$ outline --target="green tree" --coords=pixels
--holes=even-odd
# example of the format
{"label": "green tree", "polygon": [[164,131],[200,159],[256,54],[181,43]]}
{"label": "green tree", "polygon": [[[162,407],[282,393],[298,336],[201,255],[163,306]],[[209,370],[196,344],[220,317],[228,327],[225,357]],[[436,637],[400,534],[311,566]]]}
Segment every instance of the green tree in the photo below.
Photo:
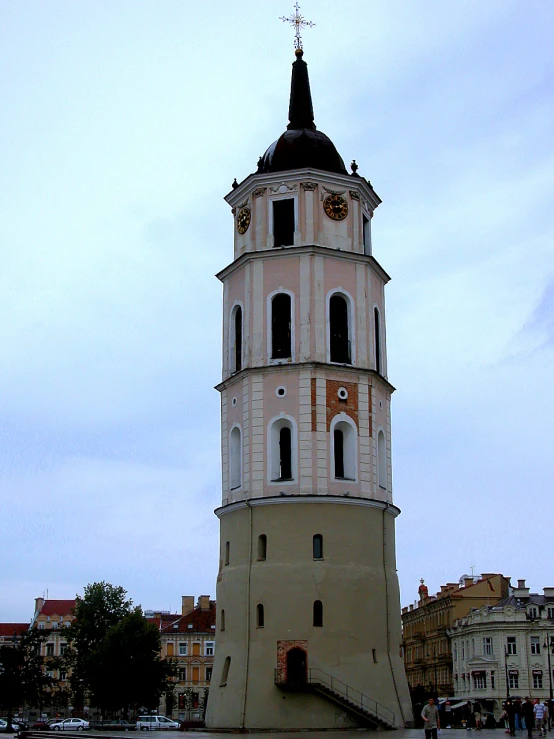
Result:
{"label": "green tree", "polygon": [[44,660],[40,653],[41,645],[47,635],[35,629],[30,629],[11,643],[0,646],[0,704],[7,713],[8,731],[11,726],[13,715],[13,709],[24,704],[33,705],[42,705],[45,701],[47,692],[52,682],[51,678],[45,675],[43,668]]}

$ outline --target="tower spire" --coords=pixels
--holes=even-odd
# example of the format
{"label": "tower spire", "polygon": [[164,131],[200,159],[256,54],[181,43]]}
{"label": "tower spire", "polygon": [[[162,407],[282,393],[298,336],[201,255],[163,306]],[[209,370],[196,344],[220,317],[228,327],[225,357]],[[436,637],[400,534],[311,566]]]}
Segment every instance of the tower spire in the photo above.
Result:
{"label": "tower spire", "polygon": [[315,125],[307,65],[303,60],[303,52],[301,48],[297,48],[295,53],[296,59],[292,66],[291,87],[289,109],[289,122],[287,129],[291,129],[295,130],[304,129],[317,130]]}

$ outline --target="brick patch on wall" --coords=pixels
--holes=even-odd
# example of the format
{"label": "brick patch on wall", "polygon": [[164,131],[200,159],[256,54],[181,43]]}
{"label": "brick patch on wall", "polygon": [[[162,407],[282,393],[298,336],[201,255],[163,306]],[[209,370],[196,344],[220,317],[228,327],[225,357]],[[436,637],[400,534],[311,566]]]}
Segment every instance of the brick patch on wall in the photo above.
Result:
{"label": "brick patch on wall", "polygon": [[311,380],[311,416],[312,432],[317,432],[317,408],[316,395],[317,381],[314,377]]}
{"label": "brick patch on wall", "polygon": [[[357,383],[326,379],[326,401],[327,423],[327,431],[329,432],[332,419],[338,414],[342,412],[346,413],[354,422],[358,428],[359,424],[358,419],[358,387]],[[343,387],[348,391],[348,396],[345,401],[338,398],[338,389]]]}
{"label": "brick patch on wall", "polygon": [[287,653],[294,648],[301,648],[306,654],[306,669],[308,666],[307,662],[308,650],[308,640],[277,640],[277,669],[279,682],[287,682]]}

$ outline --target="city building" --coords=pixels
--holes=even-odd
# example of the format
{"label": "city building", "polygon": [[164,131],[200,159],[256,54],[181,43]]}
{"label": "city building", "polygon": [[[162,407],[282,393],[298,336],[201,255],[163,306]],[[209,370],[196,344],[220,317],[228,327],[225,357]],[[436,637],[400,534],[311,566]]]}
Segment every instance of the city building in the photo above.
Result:
{"label": "city building", "polygon": [[473,610],[465,617],[456,619],[447,632],[452,641],[454,694],[461,699],[477,701],[498,717],[502,711],[502,702],[508,695],[529,696],[543,700],[552,698],[554,657],[554,587],[544,588],[543,595],[530,593],[523,580],[519,580],[512,594],[495,605],[483,605]]}
{"label": "city building", "polygon": [[21,635],[28,631],[29,627],[29,624],[23,623],[5,622],[7,623],[0,623],[0,646],[13,644],[16,643]]}
{"label": "city building", "polygon": [[[61,657],[67,647],[67,641],[62,629],[70,626],[74,618],[75,599],[58,600],[39,597],[35,599],[35,611],[29,627],[48,631],[48,637],[41,646],[42,655],[47,658]],[[58,681],[57,685],[61,690],[68,687],[66,671],[50,667],[46,658],[45,664],[46,674]]]}
{"label": "city building", "polygon": [[353,161],[349,174],[335,146],[314,124],[308,73],[301,48],[297,48],[292,73],[288,128],[258,161],[257,171],[236,184],[226,198],[234,217],[234,261],[217,275],[223,284],[223,376],[221,384],[222,506],[215,511],[220,520],[220,564],[217,586],[217,644],[206,719],[206,727],[233,729],[327,729],[363,726],[403,726],[413,719],[401,653],[400,609],[395,557],[395,519],[399,512],[392,499],[391,436],[391,386],[387,374],[384,288],[390,278],[372,254],[371,221],[380,199]]}
{"label": "city building", "polygon": [[207,594],[199,597],[196,607],[194,603],[194,596],[182,596],[182,614],[164,614],[159,612],[152,615],[148,614],[148,620],[159,625],[161,640],[161,657],[178,659],[178,674],[175,685],[176,693],[176,702],[170,706],[164,701],[159,708],[168,716],[182,720],[188,719],[190,711],[203,708],[206,701],[212,673],[215,650],[216,603]]}
{"label": "city building", "polygon": [[458,583],[446,583],[435,596],[430,596],[427,587],[422,579],[418,591],[419,599],[416,603],[402,609],[403,642],[404,660],[407,678],[414,700],[419,701],[428,693],[444,696],[456,695],[453,680],[453,666],[452,651],[448,631],[456,620],[467,615],[472,609],[491,606],[506,598],[509,594],[510,580],[502,575],[487,573],[477,577],[463,576]]}

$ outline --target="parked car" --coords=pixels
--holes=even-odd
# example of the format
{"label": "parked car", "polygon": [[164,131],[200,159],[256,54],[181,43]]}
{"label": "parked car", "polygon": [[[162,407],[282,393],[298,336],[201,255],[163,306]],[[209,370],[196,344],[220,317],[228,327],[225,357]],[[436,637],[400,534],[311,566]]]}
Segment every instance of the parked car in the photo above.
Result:
{"label": "parked car", "polygon": [[180,724],[164,716],[154,715],[149,715],[145,716],[139,716],[136,723],[136,730],[176,730],[180,728]]}
{"label": "parked car", "polygon": [[137,726],[123,719],[105,719],[105,720],[96,722],[92,724],[92,730],[117,731],[135,731]]}
{"label": "parked car", "polygon": [[56,721],[50,724],[49,730],[60,731],[64,730],[71,731],[80,731],[91,728],[89,722],[79,718],[69,718],[64,720]]}
{"label": "parked car", "polygon": [[46,720],[40,719],[42,720],[38,720],[31,725],[31,730],[49,730],[52,723],[56,722],[56,719],[44,719]]}
{"label": "parked car", "polygon": [[[6,732],[8,724],[6,719],[0,719],[0,732]],[[12,725],[14,733],[18,731],[19,731],[19,726],[16,721],[12,720]]]}

